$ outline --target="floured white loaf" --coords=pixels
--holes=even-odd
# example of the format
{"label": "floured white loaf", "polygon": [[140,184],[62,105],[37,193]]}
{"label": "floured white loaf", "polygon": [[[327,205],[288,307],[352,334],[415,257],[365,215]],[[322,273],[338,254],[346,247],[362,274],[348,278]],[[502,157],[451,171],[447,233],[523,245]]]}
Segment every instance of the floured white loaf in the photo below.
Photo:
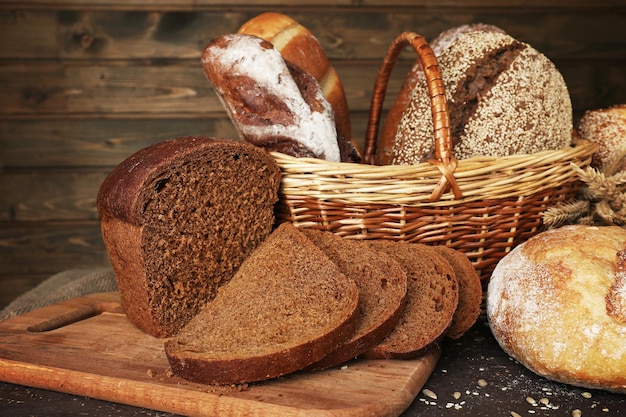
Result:
{"label": "floured white loaf", "polygon": [[626,393],[626,230],[619,227],[567,226],[541,233],[517,247],[499,262],[490,279],[487,295],[487,314],[494,336],[505,351],[535,373],[550,379],[578,386]]}

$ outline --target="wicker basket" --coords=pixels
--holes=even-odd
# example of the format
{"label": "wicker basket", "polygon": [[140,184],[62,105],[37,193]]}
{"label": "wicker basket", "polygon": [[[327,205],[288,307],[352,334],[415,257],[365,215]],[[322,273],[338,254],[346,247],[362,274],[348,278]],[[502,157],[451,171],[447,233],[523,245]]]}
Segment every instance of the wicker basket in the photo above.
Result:
{"label": "wicker basket", "polygon": [[596,144],[585,141],[575,141],[574,145],[560,150],[504,157],[479,157],[456,161],[452,155],[449,116],[443,81],[435,56],[423,37],[407,31],[397,37],[390,47],[378,75],[374,89],[367,133],[364,160],[371,161],[375,151],[381,110],[390,73],[401,50],[409,44],[417,52],[426,76],[432,106],[436,154],[436,160],[408,166],[395,165],[379,166],[366,164],[336,163],[310,158],[296,158],[273,152],[283,174],[277,217],[281,221],[289,221],[298,226],[331,231],[347,238],[362,239],[385,239],[448,246],[466,253],[485,283],[497,262],[514,247],[542,230],[542,216],[548,207],[570,200],[574,197],[580,185],[575,168],[588,165],[596,148]]}

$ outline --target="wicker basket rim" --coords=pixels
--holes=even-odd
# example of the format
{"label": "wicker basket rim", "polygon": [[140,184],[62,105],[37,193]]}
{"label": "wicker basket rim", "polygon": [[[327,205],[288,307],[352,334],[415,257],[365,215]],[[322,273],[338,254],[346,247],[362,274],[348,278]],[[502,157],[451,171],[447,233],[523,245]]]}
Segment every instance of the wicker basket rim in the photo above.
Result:
{"label": "wicker basket rim", "polygon": [[433,165],[427,162],[410,166],[392,165],[382,166],[341,162],[337,163],[311,158],[296,158],[278,153],[272,153],[283,173],[281,184],[284,197],[296,200],[310,198],[327,201],[344,201],[347,205],[366,204],[415,206],[419,205],[446,206],[479,200],[490,201],[528,196],[551,188],[556,189],[579,178],[574,166],[588,164],[598,144],[588,141],[577,141],[575,145],[555,151],[548,151],[527,155],[515,155],[499,158],[474,158],[460,161],[454,176],[463,197],[459,198],[450,192],[442,194],[438,200],[433,201],[430,197],[440,178],[440,171]]}
{"label": "wicker basket rim", "polygon": [[[597,150],[598,144],[588,140],[576,139],[572,141],[572,145],[556,150],[548,150],[530,154],[520,154],[497,157],[480,156],[459,160],[454,176],[458,178],[470,177],[478,171],[487,170],[491,171],[498,170],[514,169],[521,166],[544,165],[548,166],[561,161],[567,161],[592,154]],[[412,165],[374,165],[362,163],[340,162],[332,162],[321,159],[296,157],[277,152],[270,152],[279,163],[286,164],[292,167],[301,167],[303,172],[314,172],[319,173],[323,168],[323,175],[332,176],[354,176],[381,173],[389,177],[402,176],[413,173],[440,172],[430,161]]]}

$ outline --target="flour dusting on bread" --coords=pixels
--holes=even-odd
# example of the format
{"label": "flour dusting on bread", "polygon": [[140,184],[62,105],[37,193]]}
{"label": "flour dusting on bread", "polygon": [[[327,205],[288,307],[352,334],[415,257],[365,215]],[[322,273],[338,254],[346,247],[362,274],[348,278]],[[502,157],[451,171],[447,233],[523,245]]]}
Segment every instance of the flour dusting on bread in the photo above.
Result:
{"label": "flour dusting on bread", "polygon": [[504,350],[532,371],[547,378],[577,386],[626,392],[626,325],[621,315],[624,311],[624,273],[619,254],[626,242],[626,230],[619,227],[565,226],[559,229],[548,230],[522,243],[500,261],[492,274],[487,291],[487,315],[494,336]]}
{"label": "flour dusting on bread", "polygon": [[[311,76],[285,61],[272,44],[255,36],[239,34],[222,35],[207,45],[202,58],[205,73],[230,116],[241,138],[257,145],[298,156],[309,156],[336,162],[340,160],[333,110],[316,80]],[[294,149],[287,153],[285,149]]]}

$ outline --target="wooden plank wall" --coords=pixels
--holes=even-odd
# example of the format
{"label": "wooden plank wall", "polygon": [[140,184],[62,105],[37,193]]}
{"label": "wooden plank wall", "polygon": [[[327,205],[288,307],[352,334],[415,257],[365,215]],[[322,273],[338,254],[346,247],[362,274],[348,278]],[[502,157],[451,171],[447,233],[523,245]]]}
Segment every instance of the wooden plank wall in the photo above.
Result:
{"label": "wooden plank wall", "polygon": [[[113,167],[136,150],[166,138],[190,134],[236,137],[234,130],[200,69],[199,58],[203,46],[215,36],[235,31],[243,22],[259,13],[271,10],[287,13],[309,28],[321,40],[346,87],[355,137],[364,137],[372,85],[380,62],[391,40],[403,30],[415,31],[431,39],[441,31],[464,23],[479,22],[494,24],[545,53],[562,72],[569,86],[577,119],[586,110],[626,102],[626,3],[618,0],[411,0],[238,1],[220,2],[216,0],[56,0],[3,0],[0,4],[0,306],[52,274],[70,268],[108,264],[100,234],[95,201],[99,185]],[[402,65],[394,73],[389,94],[397,90],[405,69]],[[408,51],[404,62],[414,59]]]}

